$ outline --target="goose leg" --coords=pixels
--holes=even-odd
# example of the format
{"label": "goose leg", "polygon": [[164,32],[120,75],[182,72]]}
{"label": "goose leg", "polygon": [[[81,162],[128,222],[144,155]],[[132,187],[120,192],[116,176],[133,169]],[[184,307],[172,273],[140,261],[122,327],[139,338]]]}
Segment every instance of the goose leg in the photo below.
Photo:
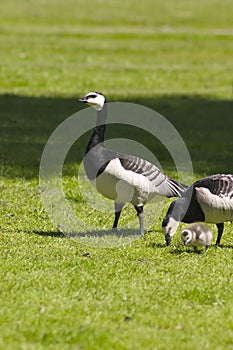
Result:
{"label": "goose leg", "polygon": [[117,229],[118,223],[121,213],[121,212],[123,208],[125,203],[122,203],[114,202],[115,213],[115,217],[112,229],[115,230]]}
{"label": "goose leg", "polygon": [[224,223],[220,223],[216,224],[216,225],[218,229],[218,234],[216,242],[216,245],[219,246],[220,244],[220,242],[222,235],[224,227]]}
{"label": "goose leg", "polygon": [[137,212],[137,215],[139,219],[140,233],[143,237],[145,233],[143,221],[143,207],[141,204],[140,206],[136,205],[137,206],[134,206]]}

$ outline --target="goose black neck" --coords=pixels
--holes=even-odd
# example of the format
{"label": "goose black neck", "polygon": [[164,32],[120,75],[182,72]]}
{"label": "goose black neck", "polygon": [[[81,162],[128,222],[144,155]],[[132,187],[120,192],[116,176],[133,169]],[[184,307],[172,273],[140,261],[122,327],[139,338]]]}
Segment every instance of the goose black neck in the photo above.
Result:
{"label": "goose black neck", "polygon": [[103,107],[100,111],[97,111],[97,119],[96,126],[90,139],[86,150],[86,153],[88,153],[91,149],[99,144],[104,142],[104,137],[106,128],[107,110],[107,106],[105,103]]}

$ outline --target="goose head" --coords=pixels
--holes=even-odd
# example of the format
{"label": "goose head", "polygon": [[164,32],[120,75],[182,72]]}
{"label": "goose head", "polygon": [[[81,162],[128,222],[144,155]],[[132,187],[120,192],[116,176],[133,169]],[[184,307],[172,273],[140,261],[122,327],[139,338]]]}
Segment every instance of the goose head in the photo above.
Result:
{"label": "goose head", "polygon": [[179,198],[171,203],[166,215],[163,220],[162,223],[162,228],[165,238],[167,246],[169,246],[173,237],[177,230],[182,217],[185,213],[187,205],[186,203],[186,199],[184,198]]}
{"label": "goose head", "polygon": [[172,238],[175,234],[177,230],[179,225],[179,221],[176,220],[172,217],[166,216],[163,220],[162,224],[162,228],[165,238],[167,247],[168,246],[169,246],[171,242]]}
{"label": "goose head", "polygon": [[98,92],[89,92],[89,93],[84,96],[84,97],[79,99],[79,102],[86,103],[90,106],[94,108],[94,109],[98,111],[102,110],[103,107],[106,101],[106,99],[102,93]]}
{"label": "goose head", "polygon": [[192,232],[190,230],[186,229],[184,230],[183,230],[181,234],[181,238],[185,246],[186,245],[187,245],[191,243],[192,239]]}

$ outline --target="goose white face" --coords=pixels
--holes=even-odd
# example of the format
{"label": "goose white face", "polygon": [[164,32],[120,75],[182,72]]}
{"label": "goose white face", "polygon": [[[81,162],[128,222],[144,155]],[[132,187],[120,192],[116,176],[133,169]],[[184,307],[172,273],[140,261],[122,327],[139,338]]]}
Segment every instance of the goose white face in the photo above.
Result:
{"label": "goose white face", "polygon": [[189,230],[183,230],[181,234],[181,237],[184,244],[185,245],[189,244],[192,240],[192,232]]}
{"label": "goose white face", "polygon": [[174,235],[176,232],[179,225],[179,222],[174,219],[175,218],[170,217],[169,218],[165,218],[163,221],[162,228],[166,241],[166,244],[169,245],[170,245],[171,240]]}
{"label": "goose white face", "polygon": [[105,97],[100,93],[94,92],[89,92],[88,94],[83,97],[84,98],[79,99],[80,102],[86,103],[90,106],[99,111],[103,108],[104,104],[106,101]]}

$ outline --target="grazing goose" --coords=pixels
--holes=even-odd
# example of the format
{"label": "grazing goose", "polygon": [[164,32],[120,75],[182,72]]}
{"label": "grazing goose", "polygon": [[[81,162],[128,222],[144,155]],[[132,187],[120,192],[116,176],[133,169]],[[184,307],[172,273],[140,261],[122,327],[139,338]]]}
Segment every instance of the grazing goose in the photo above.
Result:
{"label": "grazing goose", "polygon": [[181,238],[184,244],[185,245],[189,245],[194,247],[195,250],[198,247],[205,246],[205,251],[207,251],[210,245],[213,238],[213,234],[209,227],[199,223],[196,223],[191,225],[184,229],[181,233]]}
{"label": "grazing goose", "polygon": [[180,222],[189,223],[199,222],[216,223],[218,230],[218,234],[216,242],[219,246],[224,227],[224,221],[233,221],[233,175],[216,174],[218,175],[212,175],[197,181],[186,190],[179,199],[172,202],[164,219],[163,218],[162,226],[166,241],[168,246],[178,227]]}
{"label": "grazing goose", "polygon": [[140,234],[144,236],[143,213],[143,207],[146,202],[155,196],[178,197],[188,187],[177,182],[164,174],[154,165],[147,161],[136,156],[118,153],[106,148],[104,144],[104,139],[107,115],[107,106],[105,97],[100,92],[90,92],[78,101],[85,103],[94,108],[97,112],[97,122],[92,135],[87,146],[86,153],[84,160],[84,166],[88,178],[95,183],[95,186],[100,193],[106,197],[114,200],[115,210],[115,219],[113,225],[113,229],[117,228],[120,215],[124,205],[126,202],[134,204],[139,220],[140,230]]}

